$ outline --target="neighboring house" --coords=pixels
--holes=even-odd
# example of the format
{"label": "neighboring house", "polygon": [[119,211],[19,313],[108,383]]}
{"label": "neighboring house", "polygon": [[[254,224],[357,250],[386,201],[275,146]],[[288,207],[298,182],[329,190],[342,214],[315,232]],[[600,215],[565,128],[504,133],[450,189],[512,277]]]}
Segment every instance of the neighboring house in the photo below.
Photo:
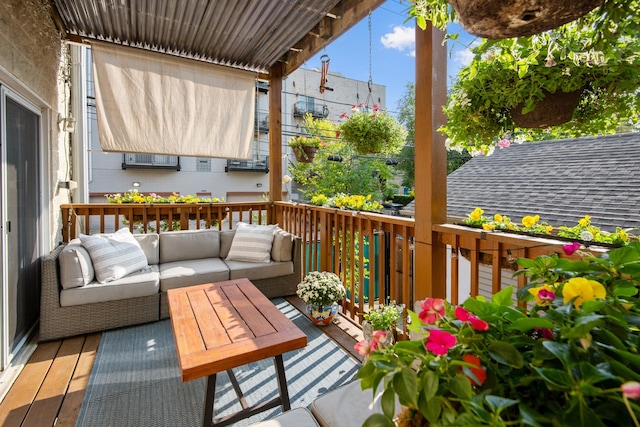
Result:
{"label": "neighboring house", "polygon": [[[640,139],[640,133],[622,134],[520,144],[497,150],[491,156],[477,156],[447,176],[447,211],[450,222],[458,222],[477,207],[481,207],[487,217],[497,213],[508,216],[515,222],[520,223],[525,215],[539,215],[540,219],[556,227],[562,225],[573,226],[586,215],[591,216],[591,224],[607,231],[614,231],[616,227],[629,228],[640,228]],[[491,267],[480,266],[480,294],[491,296]],[[461,257],[460,283],[468,283],[468,264]],[[502,283],[515,285],[516,281],[512,277],[513,270],[503,269],[502,274]],[[405,216],[414,216],[414,203],[410,202],[400,213]],[[631,232],[640,234],[640,229]]]}
{"label": "neighboring house", "polygon": [[[256,105],[253,161],[126,153],[102,153],[98,137],[91,73],[88,73],[87,95],[90,150],[89,157],[90,165],[89,192],[90,202],[106,202],[104,195],[136,189],[142,193],[163,193],[198,194],[204,197],[217,197],[232,202],[260,200],[268,191],[269,118],[268,113],[268,82],[256,80]],[[283,81],[282,97],[283,155],[283,174],[287,173],[289,163],[296,159],[288,145],[289,137],[302,133],[302,118],[307,112],[318,118],[326,118],[336,123],[342,113],[350,112],[353,105],[367,101],[369,95],[367,82],[347,78],[336,72],[328,72],[326,86],[331,88],[319,93],[321,71],[314,69],[297,69]],[[386,88],[382,85],[372,84],[371,102],[380,104],[383,109],[386,105]],[[293,193],[284,197],[293,200],[300,199],[296,186],[289,184],[282,191]]]}
{"label": "neighboring house", "polygon": [[[590,215],[592,224],[604,230],[614,231],[616,227],[629,228],[640,228],[640,133],[628,133],[596,137],[589,137],[513,145],[504,149],[496,149],[491,156],[476,156],[447,177],[447,212],[451,221],[465,217],[476,207],[481,207],[485,212],[485,216],[497,213],[508,216],[515,222],[520,222],[525,215],[540,215],[540,219],[556,227],[561,225],[574,226],[584,215]],[[413,216],[414,207],[413,202],[401,211],[404,215]]]}

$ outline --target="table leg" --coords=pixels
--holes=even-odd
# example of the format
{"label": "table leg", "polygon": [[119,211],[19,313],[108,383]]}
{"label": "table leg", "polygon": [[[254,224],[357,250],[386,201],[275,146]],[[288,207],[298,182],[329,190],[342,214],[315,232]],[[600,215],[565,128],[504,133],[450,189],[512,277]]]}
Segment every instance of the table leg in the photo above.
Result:
{"label": "table leg", "polygon": [[215,391],[216,379],[216,374],[211,374],[213,375],[208,376],[207,381],[205,401],[204,407],[203,422],[203,427],[209,427],[213,426],[213,412]]}
{"label": "table leg", "polygon": [[274,357],[274,359],[276,372],[279,391],[283,412],[290,410],[290,402],[284,368],[283,359],[282,355],[278,355]]}

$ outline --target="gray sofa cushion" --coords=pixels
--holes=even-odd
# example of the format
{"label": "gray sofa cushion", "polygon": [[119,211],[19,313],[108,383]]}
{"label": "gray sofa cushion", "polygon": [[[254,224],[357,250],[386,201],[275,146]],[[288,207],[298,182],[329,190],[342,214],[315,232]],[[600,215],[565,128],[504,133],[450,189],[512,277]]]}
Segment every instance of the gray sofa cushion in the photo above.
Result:
{"label": "gray sofa cushion", "polygon": [[159,235],[156,233],[149,233],[147,234],[134,234],[135,239],[137,240],[144,253],[147,258],[148,265],[155,265],[159,263]]}
{"label": "gray sofa cushion", "polygon": [[74,239],[65,246],[59,256],[60,276],[60,282],[63,289],[68,289],[83,286],[93,281],[95,275],[93,265],[89,254],[82,245],[80,239]]}
{"label": "gray sofa cushion", "polygon": [[165,292],[170,289],[200,284],[210,283],[220,281],[229,280],[229,271],[227,266],[220,258],[211,258],[207,259],[199,259],[170,262],[160,264],[161,291]]}
{"label": "gray sofa cushion", "polygon": [[233,239],[235,235],[235,230],[225,230],[220,232],[220,258],[224,260],[228,255]]}
{"label": "gray sofa cushion", "polygon": [[202,229],[200,230],[184,230],[176,232],[164,232],[159,234],[160,242],[160,264],[169,262],[219,257],[220,244],[219,233],[218,229]]}
{"label": "gray sofa cushion", "polygon": [[274,238],[272,247],[271,252],[271,257],[273,261],[282,262],[292,261],[293,235],[279,228],[274,231]]}
{"label": "gray sofa cushion", "polygon": [[229,278],[230,280],[242,278],[247,278],[250,280],[255,280],[264,279],[288,275],[292,274],[294,270],[293,262],[279,262],[259,263],[239,261],[228,261],[224,260],[229,269]]}
{"label": "gray sofa cushion", "polygon": [[103,284],[96,281],[84,286],[70,289],[62,290],[60,296],[60,302],[61,306],[68,306],[88,304],[116,300],[121,300],[152,295],[159,293],[159,270],[158,266],[151,266],[144,270],[136,273],[130,274],[120,279]]}

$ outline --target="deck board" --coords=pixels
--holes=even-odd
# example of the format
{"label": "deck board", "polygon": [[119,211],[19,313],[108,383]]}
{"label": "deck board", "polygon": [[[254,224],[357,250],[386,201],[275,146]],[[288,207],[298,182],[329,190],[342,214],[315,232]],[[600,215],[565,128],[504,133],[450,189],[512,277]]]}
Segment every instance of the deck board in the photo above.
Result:
{"label": "deck board", "polygon": [[70,427],[75,426],[89,380],[91,372],[101,338],[101,332],[87,336],[75,370],[58,416],[56,427]]}

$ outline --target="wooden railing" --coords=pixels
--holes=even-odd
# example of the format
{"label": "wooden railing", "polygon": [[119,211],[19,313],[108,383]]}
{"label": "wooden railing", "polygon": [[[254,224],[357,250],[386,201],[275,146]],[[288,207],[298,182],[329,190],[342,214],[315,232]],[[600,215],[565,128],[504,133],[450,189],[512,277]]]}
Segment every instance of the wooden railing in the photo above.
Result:
{"label": "wooden railing", "polygon": [[393,301],[411,308],[413,284],[413,244],[415,223],[413,219],[371,213],[280,202],[274,202],[274,216],[279,219],[281,227],[301,237],[305,247],[303,264],[306,272],[318,270],[331,271],[340,276],[347,290],[347,296],[342,306],[343,314],[357,322],[362,321],[362,315],[375,307],[378,303]]}
{"label": "wooden railing", "polygon": [[165,204],[118,204],[112,203],[94,204],[65,204],[61,206],[63,226],[62,233],[63,241],[67,242],[76,237],[80,233],[86,234],[103,233],[116,230],[126,226],[133,232],[163,231],[181,229],[196,229],[205,228],[232,229],[234,224],[240,221],[251,223],[265,224],[269,223],[272,209],[270,202],[236,203]]}
{"label": "wooden railing", "polygon": [[[357,323],[362,321],[362,315],[380,303],[392,301],[412,309],[415,297],[425,297],[414,295],[414,262],[432,262],[428,260],[415,261],[413,251],[415,224],[414,219],[284,202],[242,202],[236,203],[188,204],[68,204],[62,206],[63,220],[63,240],[68,241],[80,234],[102,233],[116,230],[125,225],[135,232],[212,227],[229,230],[239,221],[264,224],[277,223],[284,229],[300,237],[303,243],[303,266],[305,274],[315,270],[336,272],[341,278],[347,290],[347,296],[342,305],[343,314]],[[467,297],[482,294],[489,296],[506,286],[523,287],[527,279],[521,275],[513,279],[513,274],[518,268],[515,259],[519,257],[533,258],[554,253],[564,256],[562,249],[564,241],[499,232],[489,232],[454,224],[443,224],[432,227],[440,242],[448,246],[449,255],[446,267],[448,273],[447,298],[453,303],[459,303]],[[589,248],[593,252],[601,252],[603,248]]]}

